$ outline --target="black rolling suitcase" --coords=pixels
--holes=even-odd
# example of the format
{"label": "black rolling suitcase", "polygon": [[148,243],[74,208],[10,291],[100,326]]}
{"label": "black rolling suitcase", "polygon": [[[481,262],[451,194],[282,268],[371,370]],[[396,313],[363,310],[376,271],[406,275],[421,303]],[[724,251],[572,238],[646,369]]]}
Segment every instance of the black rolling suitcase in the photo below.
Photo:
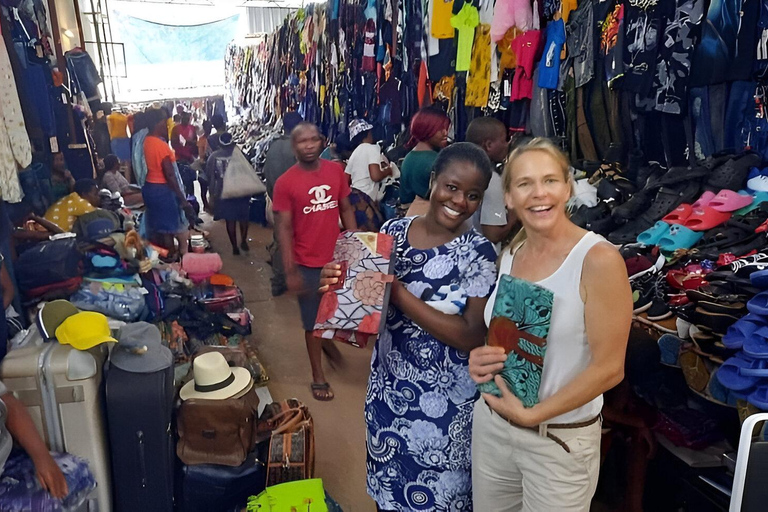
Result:
{"label": "black rolling suitcase", "polygon": [[173,357],[169,349],[161,345],[159,332],[156,326],[143,322],[125,325],[118,335],[119,342],[112,352],[106,380],[106,400],[112,463],[115,512],[173,512],[175,446],[171,424],[175,390],[174,386]]}

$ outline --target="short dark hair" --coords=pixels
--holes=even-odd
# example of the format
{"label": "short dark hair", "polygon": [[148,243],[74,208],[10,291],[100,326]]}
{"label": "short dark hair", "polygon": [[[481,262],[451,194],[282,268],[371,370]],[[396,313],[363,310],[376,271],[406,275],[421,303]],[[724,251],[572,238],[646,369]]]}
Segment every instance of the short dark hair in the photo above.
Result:
{"label": "short dark hair", "polygon": [[494,137],[498,132],[500,130],[506,134],[506,126],[499,120],[492,117],[480,117],[471,121],[467,129],[465,137],[466,141],[482,147],[483,144]]}
{"label": "short dark hair", "polygon": [[492,176],[493,168],[491,161],[485,151],[475,144],[467,142],[460,142],[452,145],[440,151],[433,165],[432,171],[436,177],[446,170],[449,164],[459,161],[464,162],[475,166],[481,173],[485,181],[485,185],[482,189],[486,189]]}
{"label": "short dark hair", "polygon": [[94,189],[98,189],[97,183],[92,179],[81,179],[75,182],[74,191],[81,197],[90,192]]}
{"label": "short dark hair", "polygon": [[163,109],[148,109],[145,114],[145,121],[149,131],[151,133],[160,122],[166,122],[168,118],[167,110]]}
{"label": "short dark hair", "polygon": [[120,166],[119,165],[119,160],[117,156],[113,154],[108,154],[104,159],[104,171],[108,171]]}
{"label": "short dark hair", "polygon": [[222,115],[218,114],[214,114],[210,119],[211,122],[214,128],[224,127],[226,126]]}

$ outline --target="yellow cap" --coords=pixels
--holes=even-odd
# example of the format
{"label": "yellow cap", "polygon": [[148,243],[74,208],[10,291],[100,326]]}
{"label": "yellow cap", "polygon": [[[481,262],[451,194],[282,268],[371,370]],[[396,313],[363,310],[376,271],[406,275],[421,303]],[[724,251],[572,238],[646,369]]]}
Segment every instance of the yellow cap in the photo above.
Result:
{"label": "yellow cap", "polygon": [[64,321],[56,330],[56,337],[60,344],[68,344],[79,350],[87,350],[102,343],[109,342],[118,342],[111,335],[111,331],[106,316],[96,312],[84,311],[71,316]]}

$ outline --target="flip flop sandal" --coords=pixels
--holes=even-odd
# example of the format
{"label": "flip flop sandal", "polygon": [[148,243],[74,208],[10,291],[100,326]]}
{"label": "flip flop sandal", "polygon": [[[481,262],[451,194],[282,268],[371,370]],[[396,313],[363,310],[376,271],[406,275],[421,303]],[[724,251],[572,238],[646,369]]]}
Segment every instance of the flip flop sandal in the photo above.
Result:
{"label": "flip flop sandal", "polygon": [[715,193],[711,191],[705,191],[699,198],[697,201],[693,203],[692,208],[701,208],[705,206],[709,205],[710,201],[715,197]]}
{"label": "flip flop sandal", "polygon": [[679,337],[669,334],[663,334],[657,342],[660,350],[660,359],[661,364],[672,367],[680,368],[680,352],[683,342]]}
{"label": "flip flop sandal", "polygon": [[[314,399],[320,401],[331,401],[335,397],[330,387],[329,383],[312,383],[311,388],[312,394]],[[324,392],[324,395],[321,395],[317,392]]]}
{"label": "flip flop sandal", "polygon": [[726,226],[740,229],[748,233],[755,233],[756,231],[763,222],[765,220],[763,216],[748,215],[746,216],[737,216],[735,215],[725,223]]}
{"label": "flip flop sandal", "polygon": [[750,312],[764,317],[768,316],[768,291],[764,291],[759,293],[747,302],[747,308]]}
{"label": "flip flop sandal", "polygon": [[644,245],[655,246],[670,230],[670,224],[662,221],[657,221],[652,227],[644,231],[637,236],[637,242]]}
{"label": "flip flop sandal", "polygon": [[657,244],[663,251],[672,252],[679,249],[689,249],[695,245],[702,238],[703,233],[691,230],[682,225],[677,224],[670,226],[669,232],[661,237]]}
{"label": "flip flop sandal", "polygon": [[709,202],[708,206],[720,212],[733,212],[749,205],[753,202],[754,197],[746,193],[738,193],[731,190],[723,189]]}
{"label": "flip flop sandal", "polygon": [[662,222],[663,221],[669,224],[683,224],[691,215],[693,211],[693,207],[688,204],[681,204],[671,212],[662,218]]}
{"label": "flip flop sandal", "polygon": [[768,260],[768,254],[764,253],[758,253],[747,257],[739,258],[732,262],[717,268],[716,271],[729,270],[733,272],[737,271],[740,268],[751,263],[757,262],[759,261]]}
{"label": "flip flop sandal", "polygon": [[725,301],[717,300],[707,300],[703,301],[698,301],[697,304],[702,308],[707,311],[714,313],[728,314],[736,316],[740,316],[746,312],[746,306],[744,302],[737,302],[729,303]]}
{"label": "flip flop sandal", "polygon": [[731,314],[711,312],[701,307],[696,307],[694,314],[694,321],[693,323],[701,328],[709,329],[714,333],[721,336],[725,334],[728,328],[740,318]]}
{"label": "flip flop sandal", "polygon": [[745,339],[743,346],[743,352],[750,357],[756,359],[768,359],[768,326],[761,326],[752,333],[752,335]]}
{"label": "flip flop sandal", "polygon": [[725,361],[717,372],[717,377],[720,383],[729,390],[740,392],[749,392],[758,383],[760,379],[756,377],[750,377],[742,375],[741,369],[746,368],[751,368],[754,360],[742,354],[740,354]]}
{"label": "flip flop sandal", "polygon": [[762,318],[756,315],[749,313],[741,318],[729,327],[722,339],[722,343],[726,348],[738,350],[742,348],[747,339],[750,339],[759,328],[766,326],[766,321]]}
{"label": "flip flop sandal", "polygon": [[674,209],[681,204],[692,202],[698,195],[701,186],[695,182],[688,182],[670,187],[663,187],[659,189],[653,202],[648,210],[645,214],[649,219],[655,220],[659,220]]}
{"label": "flip flop sandal", "polygon": [[735,275],[727,277],[726,282],[731,284],[735,293],[750,296],[755,296],[763,291],[752,285],[750,279],[741,278]]}
{"label": "flip flop sandal", "polygon": [[758,288],[764,290],[768,289],[768,270],[763,270],[754,272],[750,276],[750,280],[753,285]]}
{"label": "flip flop sandal", "polygon": [[744,368],[740,369],[741,375],[747,377],[753,377],[764,378],[768,377],[768,359],[756,359],[750,368]]}
{"label": "flip flop sandal", "polygon": [[713,371],[705,393],[705,398],[717,404],[730,407],[736,407],[736,400],[731,391],[721,384],[717,377],[717,373],[720,368],[718,367]]}
{"label": "flip flop sandal", "polygon": [[692,349],[701,356],[709,359],[721,365],[727,359],[733,356],[735,351],[726,348],[721,341],[721,337],[705,331],[700,330],[692,332],[691,338],[693,342]]}
{"label": "flip flop sandal", "polygon": [[768,202],[768,192],[759,191],[754,194],[753,198],[753,202],[749,205],[742,208],[734,212],[734,216],[741,215],[745,215],[757,209],[764,203]]}
{"label": "flip flop sandal", "polygon": [[768,410],[768,386],[762,385],[757,387],[754,391],[747,396],[747,401],[751,404],[763,411]]}
{"label": "flip flop sandal", "polygon": [[643,314],[637,315],[633,315],[633,319],[644,325],[654,328],[662,334],[677,334],[677,326],[676,319],[674,316],[659,320],[653,321],[647,318],[647,314]]}
{"label": "flip flop sandal", "polygon": [[736,276],[746,279],[750,279],[753,274],[758,272],[768,270],[768,261],[761,261],[763,262],[758,262],[747,265],[737,270],[735,273]]}
{"label": "flip flop sandal", "polygon": [[679,360],[686,382],[690,388],[701,393],[706,388],[710,378],[710,373],[701,357],[697,354],[691,351],[687,351],[680,355]]}
{"label": "flip flop sandal", "polygon": [[706,231],[721,225],[731,218],[731,214],[718,211],[708,206],[694,209],[690,215],[683,223],[684,226],[694,231]]}

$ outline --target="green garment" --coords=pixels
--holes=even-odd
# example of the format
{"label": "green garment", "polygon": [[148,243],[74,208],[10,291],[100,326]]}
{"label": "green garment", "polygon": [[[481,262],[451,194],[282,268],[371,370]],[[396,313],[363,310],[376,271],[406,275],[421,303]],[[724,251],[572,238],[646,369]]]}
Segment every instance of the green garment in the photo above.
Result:
{"label": "green garment", "polygon": [[406,157],[403,162],[401,170],[400,197],[401,204],[410,204],[414,200],[416,196],[427,198],[431,173],[434,162],[437,157],[438,153],[434,151],[411,151]]}
{"label": "green garment", "polygon": [[470,67],[475,28],[479,23],[479,13],[477,8],[467,2],[457,14],[451,17],[451,24],[458,32],[458,47],[456,61],[456,72],[468,71]]}

